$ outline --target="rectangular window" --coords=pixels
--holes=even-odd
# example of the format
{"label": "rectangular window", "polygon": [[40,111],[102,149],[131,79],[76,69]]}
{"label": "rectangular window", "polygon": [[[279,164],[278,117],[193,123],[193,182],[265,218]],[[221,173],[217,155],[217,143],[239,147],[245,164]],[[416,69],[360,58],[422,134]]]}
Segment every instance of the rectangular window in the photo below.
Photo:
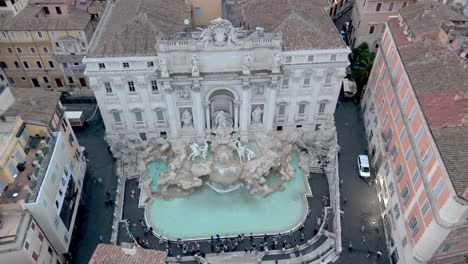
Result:
{"label": "rectangular window", "polygon": [[0,61],[0,67],[3,68],[8,68],[6,62],[2,61]]}
{"label": "rectangular window", "polygon": [[62,14],[61,8],[57,6],[58,7],[55,7],[57,15],[58,14]]}
{"label": "rectangular window", "polygon": [[8,52],[9,53],[13,53],[13,49],[11,48],[7,48]]}
{"label": "rectangular window", "polygon": [[395,97],[393,96],[390,103],[391,108],[393,108],[395,103]]}
{"label": "rectangular window", "polygon": [[304,84],[303,82],[304,86],[310,86],[310,79],[311,75],[310,74],[306,74],[304,80]]}
{"label": "rectangular window", "polygon": [[43,47],[43,51],[44,53],[48,53],[48,48],[47,47]]}
{"label": "rectangular window", "polygon": [[392,159],[394,162],[396,158],[398,153],[396,145],[392,145],[394,146],[392,147],[391,152]]}
{"label": "rectangular window", "polygon": [[48,78],[44,76],[43,79],[44,83],[49,83],[49,79]]}
{"label": "rectangular window", "polygon": [[36,49],[34,47],[30,47],[31,54],[32,53],[36,53]]}
{"label": "rectangular window", "polygon": [[50,68],[54,68],[54,63],[52,61],[48,61],[49,66]]}
{"label": "rectangular window", "polygon": [[7,36],[5,32],[1,32],[1,35],[3,39],[7,39]]}
{"label": "rectangular window", "polygon": [[113,92],[112,89],[110,82],[105,82],[104,84],[106,92],[107,93],[109,94]]}
{"label": "rectangular window", "polygon": [[404,1],[406,2],[403,2],[401,8],[405,8],[407,6],[408,2]]}
{"label": "rectangular window", "polygon": [[147,61],[147,67],[150,68],[154,67],[154,62],[153,61],[149,61],[148,63]]}
{"label": "rectangular window", "polygon": [[10,34],[11,38],[14,39],[16,38],[16,36],[15,32],[11,31]]}
{"label": "rectangular window", "polygon": [[278,115],[281,116],[285,115],[285,109],[286,105],[284,104],[280,104],[279,108]]}
{"label": "rectangular window", "polygon": [[139,133],[141,140],[146,141],[147,139],[146,133]]}
{"label": "rectangular window", "polygon": [[329,85],[331,84],[332,74],[334,73],[328,72],[326,75],[325,81],[325,85]]}
{"label": "rectangular window", "polygon": [[314,56],[313,55],[309,55],[307,61],[309,62],[313,62],[314,60]]}
{"label": "rectangular window", "polygon": [[433,192],[434,196],[438,198],[442,192],[444,188],[444,184],[442,179],[441,178],[433,189]]}
{"label": "rectangular window", "polygon": [[402,101],[403,108],[406,108],[409,98],[410,94],[409,90],[407,90]]}
{"label": "rectangular window", "polygon": [[416,184],[417,181],[420,176],[420,173],[418,169],[416,169],[411,178],[413,185]]}
{"label": "rectangular window", "polygon": [[409,116],[408,117],[409,122],[411,122],[414,118],[416,114],[416,109],[414,105],[411,111]]}
{"label": "rectangular window", "polygon": [[406,152],[405,155],[405,159],[408,161],[410,158],[412,154],[412,152],[411,145]]}
{"label": "rectangular window", "polygon": [[319,105],[319,113],[323,113],[325,112],[326,104],[328,103],[324,102],[321,102]]}
{"label": "rectangular window", "polygon": [[429,209],[430,204],[429,203],[427,199],[426,199],[423,204],[421,208],[421,212],[424,217],[427,213]]}
{"label": "rectangular window", "polygon": [[402,191],[401,195],[403,199],[405,204],[407,203],[410,197],[410,194],[409,189],[407,185],[406,184]]}
{"label": "rectangular window", "polygon": [[201,8],[199,7],[195,7],[194,10],[194,16],[196,17],[200,17],[201,15]]}
{"label": "rectangular window", "polygon": [[158,85],[156,80],[152,80],[151,83],[152,92],[154,93],[158,93],[159,92]]}
{"label": "rectangular window", "polygon": [[395,124],[398,124],[401,114],[400,115],[400,110],[398,110],[396,115],[395,119],[394,123],[395,121]]}
{"label": "rectangular window", "polygon": [[388,121],[388,114],[386,114],[384,118],[383,127],[385,127]]}
{"label": "rectangular window", "polygon": [[375,11],[378,12],[381,10],[382,5],[381,1],[380,3],[377,3]]}
{"label": "rectangular window", "polygon": [[403,168],[401,164],[399,164],[395,172],[397,176],[397,180],[400,181],[400,180],[403,175]]}
{"label": "rectangular window", "polygon": [[37,66],[38,68],[42,68],[42,63],[40,61],[36,61]]}
{"label": "rectangular window", "polygon": [[397,203],[395,204],[393,209],[394,209],[396,219],[398,219],[400,215],[400,209],[398,204]]}
{"label": "rectangular window", "polygon": [[73,77],[68,76],[68,81],[71,85],[72,83],[73,85],[74,81]]}
{"label": "rectangular window", "polygon": [[135,113],[136,121],[139,122],[143,122],[142,112],[138,111],[136,112]]}
{"label": "rectangular window", "polygon": [[286,76],[284,76],[282,82],[282,88],[287,88],[289,83],[289,78]]}
{"label": "rectangular window", "polygon": [[390,196],[394,196],[393,195],[395,191],[394,183],[392,182],[390,182],[389,187],[388,185],[390,192]]}
{"label": "rectangular window", "polygon": [[60,43],[59,42],[55,42],[55,46],[56,48],[60,48]]}
{"label": "rectangular window", "polygon": [[115,123],[121,123],[121,120],[119,112],[114,111],[113,113],[112,111],[112,113],[114,120]]}
{"label": "rectangular window", "polygon": [[22,49],[18,47],[16,48],[18,53],[22,53]]}
{"label": "rectangular window", "polygon": [[56,37],[56,32],[55,31],[51,31],[50,33],[51,37]]}
{"label": "rectangular window", "polygon": [[375,28],[375,26],[373,25],[369,27],[369,34],[374,34]]}
{"label": "rectangular window", "polygon": [[98,63],[98,66],[100,70],[105,69],[106,68],[104,63]]}
{"label": "rectangular window", "polygon": [[38,238],[41,242],[42,242],[44,238],[43,234],[40,232],[39,231]]}
{"label": "rectangular window", "polygon": [[133,81],[129,81],[128,83],[128,87],[130,92],[135,92],[135,88],[134,83]]}
{"label": "rectangular window", "polygon": [[299,112],[298,110],[299,115],[303,115],[305,112],[306,105],[305,103],[301,103],[299,106]]}
{"label": "rectangular window", "polygon": [[29,68],[29,65],[27,61],[23,61],[23,64],[25,68]]}
{"label": "rectangular window", "polygon": [[16,68],[20,68],[21,67],[19,62],[18,61],[14,61],[15,66]]}
{"label": "rectangular window", "polygon": [[37,262],[39,255],[35,252],[37,251],[33,251],[32,256],[33,260]]}
{"label": "rectangular window", "polygon": [[43,10],[44,14],[49,15],[50,13],[50,11],[48,7],[43,7]]}
{"label": "rectangular window", "polygon": [[40,32],[37,32],[37,34],[39,38],[43,38],[43,36],[42,32],[38,31]]}
{"label": "rectangular window", "polygon": [[399,136],[399,140],[402,141],[403,141],[404,138],[406,134],[406,128],[404,127],[400,133]]}
{"label": "rectangular window", "polygon": [[388,11],[393,11],[393,10],[395,3],[396,2],[390,2],[389,4]]}
{"label": "rectangular window", "polygon": [[422,137],[423,133],[423,131],[424,131],[421,125],[420,128],[419,128],[415,137],[415,142],[417,145]]}
{"label": "rectangular window", "polygon": [[164,114],[163,110],[158,110],[156,111],[157,121],[161,123],[164,122],[165,122]]}
{"label": "rectangular window", "polygon": [[123,62],[123,68],[129,68],[129,63],[127,62]]}
{"label": "rectangular window", "polygon": [[425,166],[426,165],[427,165],[431,159],[432,157],[433,152],[431,147],[429,147],[429,148],[424,156],[422,160]]}
{"label": "rectangular window", "polygon": [[412,216],[414,217],[410,220],[409,224],[413,238],[416,235],[419,229],[418,221],[416,216]]}

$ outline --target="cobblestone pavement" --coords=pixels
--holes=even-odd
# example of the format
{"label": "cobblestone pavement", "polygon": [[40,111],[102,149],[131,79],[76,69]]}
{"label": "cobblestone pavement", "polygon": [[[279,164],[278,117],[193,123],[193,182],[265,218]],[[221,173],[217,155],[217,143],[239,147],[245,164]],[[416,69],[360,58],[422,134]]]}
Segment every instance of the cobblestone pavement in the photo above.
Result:
{"label": "cobblestone pavement", "polygon": [[[342,220],[342,237],[343,251],[340,257],[336,263],[344,264],[369,263],[389,263],[382,220],[380,216],[377,194],[374,185],[370,185],[358,176],[356,161],[358,155],[367,153],[367,144],[365,140],[365,132],[359,109],[351,102],[343,102],[337,108],[335,115],[338,137],[338,142],[341,148],[339,162],[340,178],[343,182],[341,185],[341,208],[344,212]],[[384,255],[378,260],[375,253],[380,250]],[[368,250],[372,250],[373,254],[367,259]],[[349,243],[352,243],[352,253],[348,249]],[[364,226],[365,230],[361,233],[361,226]],[[346,204],[343,199],[347,200]]]}
{"label": "cobblestone pavement", "polygon": [[[138,238],[142,240],[148,240],[149,248],[161,250],[165,250],[167,242],[160,244],[157,238],[150,234],[145,234],[146,229],[139,223],[139,219],[143,218],[144,208],[138,208],[138,198],[140,194],[140,189],[138,189],[138,182],[135,178],[126,182],[123,218],[130,222],[130,231],[134,238]],[[304,224],[304,230],[305,240],[311,239],[314,234],[314,229],[320,229],[316,222],[316,218],[320,216],[322,212],[322,197],[328,194],[328,184],[325,176],[321,174],[311,174],[309,181],[312,191],[314,197],[307,198],[309,205],[312,210],[310,215]],[[292,244],[296,241],[295,244],[306,243],[301,241],[301,234],[298,230],[292,233],[292,235],[286,234],[282,236],[281,241],[285,240]],[[125,224],[121,224],[119,230],[119,242],[132,242],[132,238],[130,237]],[[211,245],[210,240],[197,241],[200,245],[200,250],[205,253],[212,253],[216,251]],[[242,251],[251,248],[252,244],[247,235],[251,232],[247,232],[245,240],[238,244],[236,251]],[[172,256],[183,255],[182,249],[176,245],[175,241],[172,241],[171,246]],[[254,238],[253,242],[259,247],[260,242],[264,240],[263,236]],[[270,246],[272,243],[272,235],[267,240]],[[131,190],[135,191],[135,198],[131,198]],[[218,232],[213,229],[213,237]],[[229,245],[235,242],[229,240]],[[212,246],[216,246],[216,242]],[[254,254],[253,252],[247,254]],[[329,226],[331,227],[331,222]]]}
{"label": "cobblestone pavement", "polygon": [[[81,202],[75,222],[75,226],[70,247],[70,252],[72,256],[72,263],[83,264],[87,264],[98,243],[101,242],[100,236],[102,236],[102,242],[106,243],[110,240],[113,215],[113,208],[107,207],[105,204],[107,197],[106,191],[111,191],[111,197],[114,197],[116,185],[115,168],[115,163],[110,153],[106,151],[107,144],[104,140],[105,127],[98,112],[94,118],[90,121],[86,127],[74,129],[75,133],[80,144],[86,148],[87,170],[83,185]],[[67,110],[79,110],[85,112],[85,117],[88,118],[92,115],[95,105],[83,104],[75,104],[71,105],[65,105]]]}

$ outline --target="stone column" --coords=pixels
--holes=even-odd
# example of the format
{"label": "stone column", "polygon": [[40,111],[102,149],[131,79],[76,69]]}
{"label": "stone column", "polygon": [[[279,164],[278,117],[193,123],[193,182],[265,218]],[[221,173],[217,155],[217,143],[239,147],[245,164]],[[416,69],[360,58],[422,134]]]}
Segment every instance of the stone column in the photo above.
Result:
{"label": "stone column", "polygon": [[170,82],[164,82],[163,86],[165,94],[166,104],[167,102],[167,108],[168,118],[170,130],[170,137],[174,138],[178,137],[179,132],[180,124],[177,107],[176,106],[173,91],[174,93],[174,89],[170,84]]}
{"label": "stone column", "polygon": [[193,116],[194,128],[195,128],[197,132],[197,136],[203,136],[204,134],[204,113],[203,106],[201,101],[200,88],[199,84],[194,84],[192,87],[192,108]]}
{"label": "stone column", "polygon": [[239,129],[239,112],[240,102],[236,100],[235,102],[234,100],[234,131],[238,131]]}
{"label": "stone column", "polygon": [[245,142],[248,138],[248,129],[250,122],[250,107],[251,109],[250,100],[250,83],[245,81],[243,83],[242,96],[240,108],[240,128],[241,140]]}
{"label": "stone column", "polygon": [[276,104],[277,88],[277,84],[271,84],[271,82],[268,86],[267,91],[268,92],[267,97],[265,108],[266,108],[264,114],[264,126],[266,130],[267,131],[271,131],[273,128],[273,124],[276,112]]}
{"label": "stone column", "polygon": [[210,111],[210,107],[209,103],[203,103],[204,111],[205,109],[205,114],[206,128],[208,133],[211,133],[211,126]]}

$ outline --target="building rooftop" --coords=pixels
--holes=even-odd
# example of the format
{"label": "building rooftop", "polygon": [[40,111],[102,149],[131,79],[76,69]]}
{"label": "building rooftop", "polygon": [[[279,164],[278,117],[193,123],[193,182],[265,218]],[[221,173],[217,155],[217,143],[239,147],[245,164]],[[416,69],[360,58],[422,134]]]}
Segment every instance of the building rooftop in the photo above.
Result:
{"label": "building rooftop", "polygon": [[154,250],[144,249],[140,247],[137,248],[136,246],[132,244],[122,243],[122,246],[117,246],[106,244],[99,244],[95,250],[88,264],[138,264],[142,263],[149,264],[161,264],[165,263],[167,252]]}
{"label": "building rooftop", "polygon": [[27,123],[33,123],[46,126],[49,126],[58,105],[61,93],[32,88],[11,88],[15,101],[2,115],[7,117],[12,116],[19,116]]}
{"label": "building rooftop", "polygon": [[185,0],[116,0],[111,2],[110,13],[107,18],[102,19],[101,31],[96,36],[95,48],[90,51],[88,57],[113,57],[136,56],[152,56],[156,55],[156,41],[161,35],[170,36],[178,32],[183,32],[185,27],[183,23],[184,19],[190,18],[190,3]]}
{"label": "building rooftop", "polygon": [[22,209],[20,204],[17,203],[15,204],[0,205],[0,219],[1,223],[0,228],[0,254],[4,251],[11,251],[12,243],[22,243],[22,239],[18,239],[22,234],[23,238],[28,227],[24,224],[29,224],[30,216],[26,211]]}
{"label": "building rooftop", "polygon": [[83,30],[87,26],[91,19],[91,15],[84,11],[72,6],[68,8],[69,14],[62,16],[52,16],[48,17],[44,15],[43,10],[40,6],[28,5],[19,13],[15,16],[3,14],[0,18],[0,30],[7,31],[19,31],[26,30],[24,31],[41,30],[47,31],[60,30]]}
{"label": "building rooftop", "polygon": [[0,121],[0,154],[4,154],[3,153],[6,149],[14,136],[13,131],[17,122],[16,117],[15,120],[12,120]]}
{"label": "building rooftop", "polygon": [[468,18],[456,12],[447,6],[442,4],[435,1],[419,1],[414,4],[402,9],[401,10],[401,14],[405,21],[408,26],[415,35],[426,33],[432,33],[438,31],[439,25],[442,21],[446,20],[455,21],[468,21]]}
{"label": "building rooftop", "polygon": [[[393,18],[388,21],[388,25],[407,73],[443,160],[457,195],[464,199],[468,198],[468,140],[468,71],[465,64],[453,50],[448,43],[444,43],[439,39],[439,35],[441,22],[447,20],[458,22],[461,16],[446,6],[433,2],[427,3],[418,3],[414,6],[403,9],[401,13],[402,19],[407,23],[409,31],[414,34],[415,39],[410,41],[404,32],[405,28],[399,25],[399,18]],[[427,17],[421,19],[421,14],[416,11],[423,10]]]}
{"label": "building rooftop", "polygon": [[247,0],[242,4],[241,13],[242,19],[247,27],[254,29],[257,27],[263,27],[268,32],[282,33],[283,39],[283,49],[288,51],[293,50],[336,49],[347,48],[333,23],[324,9],[328,1],[316,0]]}

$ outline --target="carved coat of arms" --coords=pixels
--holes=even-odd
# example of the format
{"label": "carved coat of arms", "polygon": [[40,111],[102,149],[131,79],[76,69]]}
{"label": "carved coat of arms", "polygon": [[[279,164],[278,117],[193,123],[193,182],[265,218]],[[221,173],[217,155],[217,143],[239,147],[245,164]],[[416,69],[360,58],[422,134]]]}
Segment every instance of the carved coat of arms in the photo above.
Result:
{"label": "carved coat of arms", "polygon": [[207,28],[197,28],[203,31],[202,32],[200,39],[205,45],[205,49],[211,41],[216,46],[222,46],[227,43],[231,43],[236,44],[238,40],[237,37],[237,31],[242,28],[236,28],[232,26],[230,21],[219,18],[216,19],[211,21]]}

